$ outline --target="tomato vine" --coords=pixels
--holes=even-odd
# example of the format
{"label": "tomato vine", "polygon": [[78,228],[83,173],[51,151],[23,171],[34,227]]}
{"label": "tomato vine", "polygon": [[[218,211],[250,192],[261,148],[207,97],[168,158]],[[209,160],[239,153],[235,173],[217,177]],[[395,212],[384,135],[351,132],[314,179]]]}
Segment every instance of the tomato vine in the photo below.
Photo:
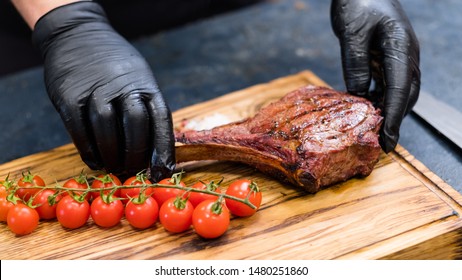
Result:
{"label": "tomato vine", "polygon": [[[127,220],[134,228],[145,229],[153,225],[158,218],[160,208],[167,200],[173,203],[173,209],[182,210],[187,203],[193,209],[202,202],[207,201],[211,207],[202,207],[204,211],[209,211],[216,216],[223,216],[222,211],[228,211],[226,204],[231,202],[246,207],[252,215],[260,207],[260,201],[256,204],[251,195],[242,195],[219,191],[219,187],[222,182],[223,178],[217,183],[198,181],[188,187],[182,180],[183,171],[175,174],[170,178],[166,178],[156,183],[151,183],[145,173],[141,172],[121,183],[118,177],[112,174],[102,174],[88,178],[83,172],[78,177],[70,178],[62,184],[46,185],[40,176],[26,173],[17,181],[11,180],[9,174],[0,184],[0,209],[2,213],[2,221],[15,221],[8,224],[9,228],[18,235],[29,234],[36,228],[35,219],[30,218],[31,222],[22,224],[20,217],[7,218],[8,212],[15,213],[20,211],[8,211],[18,205],[30,208],[34,218],[36,211],[41,219],[57,219],[63,227],[74,229],[83,226],[90,217],[101,227],[110,227],[116,225],[125,214]],[[220,234],[208,235],[203,233],[203,226],[196,223],[191,223],[196,233],[205,238],[218,237],[226,231],[228,221]],[[180,229],[172,230],[171,224],[176,221],[169,221],[170,225],[166,224],[164,216],[161,220],[166,230],[176,232]],[[261,197],[261,193],[253,181],[251,193],[257,192]],[[188,201],[191,196],[195,196],[193,205]],[[190,227],[187,225],[180,230],[186,230]],[[233,213],[230,208],[231,213],[237,216],[245,216]],[[229,219],[229,213],[223,219]],[[112,207],[117,209],[117,211],[109,209]],[[156,199],[156,195],[162,198]],[[189,215],[193,215],[191,209]],[[25,227],[22,232],[21,226]]]}

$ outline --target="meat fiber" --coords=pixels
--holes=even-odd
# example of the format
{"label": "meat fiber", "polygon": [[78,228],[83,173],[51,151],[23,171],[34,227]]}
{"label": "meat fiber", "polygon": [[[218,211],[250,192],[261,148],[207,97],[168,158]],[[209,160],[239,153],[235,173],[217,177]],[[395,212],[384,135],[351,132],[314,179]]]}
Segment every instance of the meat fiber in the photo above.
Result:
{"label": "meat fiber", "polygon": [[382,120],[379,109],[375,109],[371,103],[366,99],[323,87],[307,86],[289,93],[277,101],[263,108],[253,117],[240,121],[216,127],[210,130],[177,132],[175,136],[177,142],[185,143],[176,148],[177,162],[201,160],[227,160],[241,162],[255,167],[265,173],[304,188],[309,192],[314,193],[325,187],[348,179],[354,176],[368,176],[377,162],[381,151],[378,139],[378,133]]}

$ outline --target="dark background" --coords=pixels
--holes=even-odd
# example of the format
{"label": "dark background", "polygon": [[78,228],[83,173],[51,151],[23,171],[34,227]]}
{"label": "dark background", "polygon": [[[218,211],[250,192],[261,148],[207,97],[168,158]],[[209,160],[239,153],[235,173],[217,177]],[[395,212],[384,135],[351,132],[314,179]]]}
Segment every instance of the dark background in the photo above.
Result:
{"label": "dark background", "polygon": [[[146,1],[128,1],[112,1],[111,8],[102,0],[112,24],[148,59],[170,108],[174,110],[256,84],[309,69],[336,89],[344,89],[338,42],[331,30],[329,18],[329,0],[218,1],[165,1],[156,1],[155,7]],[[40,59],[30,44],[30,32],[7,1],[1,1],[0,8],[0,112],[0,163],[69,143],[70,139],[58,115],[48,99],[43,82],[43,70],[40,65]],[[462,0],[401,0],[418,36],[421,46],[422,89],[448,104],[460,110],[462,106],[460,87],[462,83],[462,17]],[[462,151],[415,115],[410,113],[403,122],[399,144],[444,180],[462,193]]]}
{"label": "dark background", "polygon": [[[254,0],[135,0],[95,0],[103,6],[113,27],[127,39],[132,40],[142,36],[153,34],[180,26],[187,23],[251,5],[260,1]],[[0,76],[19,71],[34,66],[41,65],[40,55],[31,43],[31,31],[9,0],[0,0]]]}

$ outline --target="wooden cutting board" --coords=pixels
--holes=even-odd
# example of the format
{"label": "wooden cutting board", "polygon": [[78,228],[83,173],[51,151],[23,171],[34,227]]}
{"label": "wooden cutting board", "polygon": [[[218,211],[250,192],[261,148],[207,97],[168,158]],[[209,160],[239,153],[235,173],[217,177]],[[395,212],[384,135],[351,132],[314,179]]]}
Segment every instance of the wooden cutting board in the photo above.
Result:
{"label": "wooden cutting board", "polygon": [[[191,230],[181,234],[171,234],[165,231],[159,223],[154,227],[143,231],[133,229],[124,218],[117,227],[106,229],[98,227],[90,219],[84,227],[76,230],[66,230],[55,221],[42,222],[32,234],[17,238],[4,223],[0,224],[0,259],[7,259],[382,259],[462,259],[462,196],[419,162],[402,147],[398,147],[396,151],[387,155],[383,154],[371,175],[364,179],[353,179],[331,187],[313,195],[307,194],[289,185],[285,185],[243,164],[224,162],[199,162],[182,165],[186,172],[184,179],[188,185],[200,180],[224,178],[223,188],[236,178],[252,178],[263,190],[263,207],[251,218],[233,218],[228,232],[220,238],[213,240],[202,240]],[[255,113],[258,109],[294,89],[308,84],[325,85],[322,81],[309,71],[297,74],[245,89],[199,104],[182,109],[174,113],[175,126],[181,125],[184,119],[200,120],[215,113],[225,114],[231,120],[238,120]],[[78,174],[83,170],[90,175],[95,174],[82,163],[73,145],[69,144],[49,151],[32,155],[0,165],[0,178],[10,177],[18,179],[22,172],[29,170],[35,174],[40,174],[48,184],[58,183]]]}

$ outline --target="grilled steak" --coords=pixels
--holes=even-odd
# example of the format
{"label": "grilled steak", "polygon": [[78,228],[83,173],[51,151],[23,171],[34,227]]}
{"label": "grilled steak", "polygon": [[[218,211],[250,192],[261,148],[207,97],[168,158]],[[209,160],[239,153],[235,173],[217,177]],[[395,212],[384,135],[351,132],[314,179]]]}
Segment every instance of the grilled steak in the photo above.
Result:
{"label": "grilled steak", "polygon": [[366,99],[323,87],[307,86],[289,93],[279,100],[263,108],[253,117],[240,121],[216,127],[210,130],[176,132],[176,141],[186,144],[177,147],[176,154],[178,162],[201,160],[227,160],[243,162],[280,179],[304,188],[309,192],[314,193],[325,187],[348,179],[356,175],[363,176],[369,175],[378,160],[381,149],[378,140],[378,133],[382,120],[380,112]]}

